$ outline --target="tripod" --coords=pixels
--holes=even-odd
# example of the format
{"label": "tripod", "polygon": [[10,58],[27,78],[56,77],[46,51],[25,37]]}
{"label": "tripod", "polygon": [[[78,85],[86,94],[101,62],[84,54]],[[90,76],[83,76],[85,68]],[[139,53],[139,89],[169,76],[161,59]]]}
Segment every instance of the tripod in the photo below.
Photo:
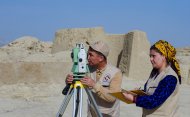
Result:
{"label": "tripod", "polygon": [[[64,113],[67,106],[73,94],[74,94],[73,102],[74,100],[73,107],[73,112],[74,110],[72,117],[77,117],[78,111],[78,109],[80,109],[79,112],[79,117],[82,117],[82,102],[83,90],[84,88],[86,92],[90,101],[91,102],[93,107],[94,107],[96,114],[98,117],[102,117],[102,115],[99,111],[96,103],[92,95],[92,93],[89,88],[85,87],[80,81],[75,81],[71,84],[66,86],[63,91],[62,93],[67,95],[66,96],[63,101],[59,110],[56,116],[57,117],[62,117],[63,113]],[[80,103],[80,108],[79,106]]]}

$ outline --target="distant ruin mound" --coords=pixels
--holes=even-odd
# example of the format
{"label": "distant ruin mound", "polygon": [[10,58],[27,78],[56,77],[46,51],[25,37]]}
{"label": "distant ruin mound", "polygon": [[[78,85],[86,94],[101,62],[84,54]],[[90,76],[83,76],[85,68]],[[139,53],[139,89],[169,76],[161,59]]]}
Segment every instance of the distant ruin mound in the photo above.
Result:
{"label": "distant ruin mound", "polygon": [[[101,40],[109,44],[110,52],[108,58],[108,62],[120,68],[124,75],[132,79],[137,79],[142,80],[147,79],[149,75],[152,68],[151,64],[149,60],[149,52],[150,44],[148,40],[145,32],[137,30],[132,31],[125,34],[109,34],[105,33],[102,27],[97,27],[95,28],[82,28],[64,29],[56,31],[55,39],[51,42],[44,42],[34,37],[28,36],[21,37],[6,45],[0,47],[0,66],[1,82],[7,83],[24,82],[48,82],[56,80],[56,82],[64,82],[63,78],[66,74],[71,72],[72,60],[70,56],[72,49],[76,44],[81,42],[84,43],[87,41],[91,43],[98,40]],[[185,48],[177,48],[177,54],[176,56],[180,64],[183,83],[190,82],[190,46]],[[143,68],[146,66],[146,69]]]}

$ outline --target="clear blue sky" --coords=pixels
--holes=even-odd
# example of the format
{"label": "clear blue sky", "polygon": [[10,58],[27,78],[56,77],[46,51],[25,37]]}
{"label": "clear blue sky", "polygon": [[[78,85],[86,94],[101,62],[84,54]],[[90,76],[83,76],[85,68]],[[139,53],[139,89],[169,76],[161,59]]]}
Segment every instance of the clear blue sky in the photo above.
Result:
{"label": "clear blue sky", "polygon": [[105,33],[118,34],[124,34],[130,31],[135,30],[141,30],[147,33],[147,36],[151,44],[160,39],[164,39],[168,41],[175,46],[178,47],[190,46],[190,0],[66,0],[0,0],[0,43],[6,43],[14,40],[17,38],[28,35],[36,37],[43,41],[53,41],[55,32],[60,29],[69,28],[87,28],[100,26],[104,27]]}

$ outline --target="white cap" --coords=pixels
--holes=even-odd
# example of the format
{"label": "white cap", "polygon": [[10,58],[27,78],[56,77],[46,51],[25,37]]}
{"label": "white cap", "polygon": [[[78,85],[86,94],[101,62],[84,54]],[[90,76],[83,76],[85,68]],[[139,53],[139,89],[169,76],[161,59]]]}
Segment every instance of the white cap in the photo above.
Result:
{"label": "white cap", "polygon": [[98,41],[92,44],[90,44],[90,47],[95,50],[101,53],[106,57],[108,56],[110,49],[109,51],[109,46],[105,43],[101,41]]}

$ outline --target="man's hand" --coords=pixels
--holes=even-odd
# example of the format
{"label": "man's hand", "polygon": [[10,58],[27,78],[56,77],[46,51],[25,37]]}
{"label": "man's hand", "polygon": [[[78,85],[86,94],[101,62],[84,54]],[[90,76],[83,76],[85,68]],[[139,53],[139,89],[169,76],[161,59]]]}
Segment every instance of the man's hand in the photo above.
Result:
{"label": "man's hand", "polygon": [[73,75],[69,74],[68,74],[65,81],[67,85],[68,84],[72,84],[73,80],[74,80]]}
{"label": "man's hand", "polygon": [[85,77],[80,80],[82,84],[83,84],[91,88],[94,87],[95,83],[96,82],[92,79],[88,77]]}

